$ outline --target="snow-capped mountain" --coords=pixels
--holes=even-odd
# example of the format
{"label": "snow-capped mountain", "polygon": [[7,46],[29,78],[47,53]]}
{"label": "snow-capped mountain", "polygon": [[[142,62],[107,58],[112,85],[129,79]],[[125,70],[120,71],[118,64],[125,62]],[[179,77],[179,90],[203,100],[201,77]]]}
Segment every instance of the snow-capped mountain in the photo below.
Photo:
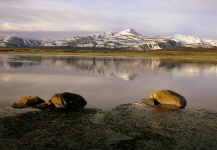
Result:
{"label": "snow-capped mountain", "polygon": [[120,32],[119,32],[115,35],[120,35],[118,36],[123,35],[136,35],[141,36],[143,35],[137,32],[133,29],[127,29],[125,30],[124,30]]}
{"label": "snow-capped mountain", "polygon": [[183,35],[179,34],[175,34],[170,36],[167,38],[173,41],[174,41],[180,45],[184,47],[190,47],[194,48],[201,47],[206,48],[217,47],[217,40],[209,40],[201,39],[196,37]]}
{"label": "snow-capped mountain", "polygon": [[150,37],[144,36],[133,29],[128,29],[118,32],[107,32],[96,34],[92,34],[84,36],[78,36],[70,38],[61,39],[59,40],[47,41],[43,43],[43,46],[47,46],[51,47],[58,46],[64,47],[65,46],[69,47],[82,48],[109,49],[122,49],[139,51],[152,50],[167,48],[171,47],[176,46],[176,42],[163,38]]}
{"label": "snow-capped mountain", "polygon": [[7,35],[9,36],[0,37],[0,47],[39,47],[41,46],[41,42],[42,41],[38,40],[31,38],[32,39],[28,38],[21,37],[14,35]]}
{"label": "snow-capped mountain", "polygon": [[150,37],[144,36],[133,29],[128,29],[118,32],[107,32],[96,34],[92,34],[84,36],[78,36],[70,38],[61,39],[59,40],[47,41],[43,43],[43,46],[47,46],[51,47],[58,46],[63,46],[79,48],[94,48],[103,49],[101,48],[110,49],[122,49],[140,51],[144,51],[161,49],[165,49],[174,48],[172,49],[181,48],[199,48],[197,47],[208,48],[217,47],[217,41],[213,40],[206,40],[191,36],[187,36],[179,34],[175,34],[168,37],[163,38],[159,37]]}
{"label": "snow-capped mountain", "polygon": [[5,37],[0,38],[0,47],[66,47],[80,49],[118,49],[125,50],[144,51],[162,49],[193,48],[210,48],[217,47],[217,40],[206,40],[191,36],[187,36],[179,34],[174,34],[170,36],[164,38],[159,36],[153,37],[144,36],[133,29],[128,29],[118,32],[105,32],[96,34],[92,34],[67,38],[56,40],[47,40],[43,41],[15,36],[11,36]]}
{"label": "snow-capped mountain", "polygon": [[44,46],[66,46],[84,48],[106,48],[111,49],[126,48],[134,46],[139,44],[143,42],[146,38],[132,29],[128,29],[120,32],[105,32],[97,34],[92,34],[84,36],[78,36],[71,38],[59,39],[61,40],[48,41],[44,43]]}

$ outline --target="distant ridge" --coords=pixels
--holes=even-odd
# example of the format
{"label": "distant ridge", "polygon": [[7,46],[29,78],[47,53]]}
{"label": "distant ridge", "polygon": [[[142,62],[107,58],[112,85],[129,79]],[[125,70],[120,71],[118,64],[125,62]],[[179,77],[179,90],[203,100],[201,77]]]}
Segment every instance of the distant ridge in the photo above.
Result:
{"label": "distant ridge", "polygon": [[9,36],[9,35],[4,36],[0,37],[0,47],[66,47],[78,49],[108,49],[112,50],[116,49],[136,51],[145,51],[163,49],[176,49],[183,48],[181,49],[194,48],[212,48],[217,47],[217,40],[211,40],[201,39],[196,37],[183,35],[179,34],[174,34],[167,37],[160,37],[158,36],[154,37],[150,37],[144,36],[133,29],[128,29],[118,32],[104,32],[96,34],[91,34],[80,36],[68,37],[56,40],[37,40],[33,38],[27,38],[14,35]]}
{"label": "distant ridge", "polygon": [[40,40],[38,40],[31,38],[20,37],[16,35],[8,35],[6,36],[0,37],[0,47],[41,47],[42,45],[42,41]]}

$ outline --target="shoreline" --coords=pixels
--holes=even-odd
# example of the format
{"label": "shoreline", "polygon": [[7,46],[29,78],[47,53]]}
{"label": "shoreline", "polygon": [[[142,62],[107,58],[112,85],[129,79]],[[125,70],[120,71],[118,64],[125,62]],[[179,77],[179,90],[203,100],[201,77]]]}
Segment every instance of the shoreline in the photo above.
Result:
{"label": "shoreline", "polygon": [[205,49],[179,49],[175,50],[171,49],[163,50],[140,51],[134,51],[114,50],[87,50],[73,49],[55,48],[0,48],[0,54],[55,54],[59,55],[63,54],[68,55],[83,55],[108,56],[129,56],[133,57],[138,56],[142,57],[153,56],[177,56],[181,57],[182,56],[186,56],[190,55],[190,57],[194,57],[201,56],[201,54],[205,54],[210,57],[217,58],[217,56],[213,56],[213,54],[217,54],[217,48]]}
{"label": "shoreline", "polygon": [[36,112],[41,111],[41,110],[34,108],[27,108],[21,109],[15,108],[17,109],[10,107],[2,107],[4,108],[0,108],[0,119],[3,118],[10,117],[14,117],[18,115],[27,113],[31,112],[35,112],[36,110]]}
{"label": "shoreline", "polygon": [[[35,112],[41,112],[45,111],[49,112],[49,111],[53,112],[51,111],[57,111],[54,109],[41,109],[28,107],[26,108],[14,108],[10,106],[6,107],[0,107],[0,119],[2,119],[10,117],[16,117],[16,116],[28,113]],[[193,111],[195,110],[206,111],[210,111],[217,112],[217,109],[208,108],[196,107],[187,107],[180,110],[192,111],[191,110]],[[114,108],[106,109],[104,111],[104,109],[88,107],[83,108],[86,109],[92,109],[99,110],[104,112],[108,112],[112,110]],[[154,107],[152,108],[149,106],[134,106],[137,107],[142,107],[155,110],[163,110],[167,110],[167,109],[163,109],[159,108],[161,109],[156,108],[156,109]],[[173,111],[172,110],[168,109],[168,112],[169,111]],[[126,104],[120,104],[123,105],[128,105]],[[128,103],[131,105],[134,105],[130,103]]]}
{"label": "shoreline", "polygon": [[143,51],[127,51],[113,50],[115,51],[109,50],[78,50],[60,49],[32,48],[0,48],[0,54],[11,55],[24,55],[55,56],[59,56],[68,57],[72,56],[77,57],[117,57],[126,58],[126,57],[134,59],[135,58],[145,58],[158,59],[165,62],[174,61],[194,62],[215,63],[217,63],[217,48],[208,49],[182,50],[165,50]]}
{"label": "shoreline", "polygon": [[77,112],[53,110],[46,110],[26,113],[11,117],[0,118],[0,147],[8,149],[80,149],[140,149],[209,149],[214,150],[217,145],[216,141],[217,135],[217,112],[204,109],[191,109],[169,110],[155,110],[147,107],[135,106],[124,104],[116,107],[109,111],[104,111],[92,108],[85,108]]}

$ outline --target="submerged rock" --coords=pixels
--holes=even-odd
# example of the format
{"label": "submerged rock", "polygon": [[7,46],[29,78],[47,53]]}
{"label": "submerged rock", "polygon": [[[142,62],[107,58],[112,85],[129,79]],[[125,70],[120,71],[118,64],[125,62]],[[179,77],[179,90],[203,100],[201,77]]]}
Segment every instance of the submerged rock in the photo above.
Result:
{"label": "submerged rock", "polygon": [[11,106],[14,108],[20,108],[33,107],[37,105],[45,102],[44,100],[37,96],[25,96],[21,98],[18,103],[15,103]]}
{"label": "submerged rock", "polygon": [[184,108],[187,104],[187,102],[185,98],[177,93],[173,91],[169,90],[161,90],[157,91],[151,94],[149,98],[151,102],[153,99],[154,105],[162,104],[165,105],[172,105],[180,108]]}
{"label": "submerged rock", "polygon": [[66,92],[62,93],[58,93],[52,96],[51,100],[49,100],[49,104],[47,105],[52,106],[54,106],[56,108],[64,108],[64,109],[66,108],[74,110],[77,110],[83,108],[87,103],[83,97],[77,94]]}

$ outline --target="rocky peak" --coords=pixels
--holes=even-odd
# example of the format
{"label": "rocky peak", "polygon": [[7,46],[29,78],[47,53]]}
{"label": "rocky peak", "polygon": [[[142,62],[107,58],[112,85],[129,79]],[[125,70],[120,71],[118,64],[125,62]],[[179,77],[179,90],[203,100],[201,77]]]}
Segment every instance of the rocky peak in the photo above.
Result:
{"label": "rocky peak", "polygon": [[119,35],[134,35],[141,36],[141,34],[137,32],[133,29],[127,29],[122,31],[121,31],[116,34]]}

